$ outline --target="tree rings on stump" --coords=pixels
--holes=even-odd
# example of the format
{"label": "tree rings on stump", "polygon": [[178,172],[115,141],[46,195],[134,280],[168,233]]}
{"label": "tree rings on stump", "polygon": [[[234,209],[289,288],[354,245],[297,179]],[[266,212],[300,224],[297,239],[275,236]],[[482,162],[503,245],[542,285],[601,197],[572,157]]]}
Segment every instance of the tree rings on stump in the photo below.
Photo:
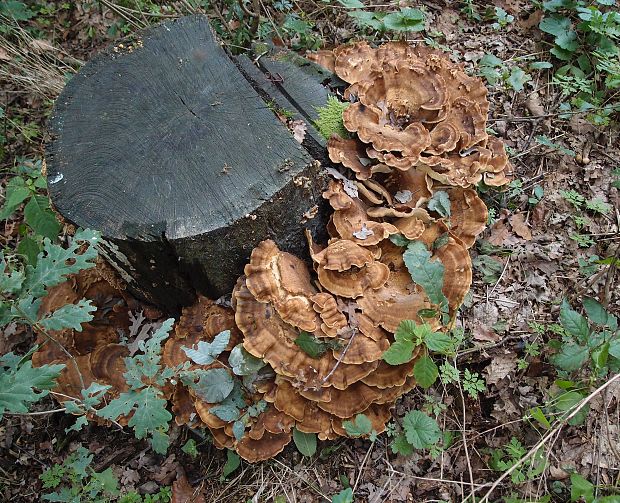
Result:
{"label": "tree rings on stump", "polygon": [[323,230],[327,218],[320,195],[326,181],[319,173],[319,165],[291,133],[214,38],[206,17],[196,16],[163,23],[130,40],[121,42],[90,61],[71,79],[57,101],[50,125],[51,139],[47,146],[48,181],[53,204],[62,216],[78,226],[102,231],[104,242],[102,253],[119,270],[131,289],[169,312],[177,312],[180,306],[192,302],[195,289],[214,298],[230,292],[252,250],[261,241],[271,237],[282,249],[299,255],[307,252],[303,229]]}

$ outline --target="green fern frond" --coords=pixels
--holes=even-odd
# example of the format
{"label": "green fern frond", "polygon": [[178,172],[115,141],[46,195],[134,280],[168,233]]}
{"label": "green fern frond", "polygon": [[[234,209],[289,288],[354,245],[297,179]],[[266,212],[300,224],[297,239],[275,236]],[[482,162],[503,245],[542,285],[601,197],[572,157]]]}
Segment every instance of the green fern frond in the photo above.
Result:
{"label": "green fern frond", "polygon": [[319,118],[315,121],[315,125],[319,132],[324,138],[329,139],[334,133],[337,134],[343,138],[348,138],[350,135],[344,126],[342,116],[343,112],[349,105],[349,103],[342,102],[333,96],[328,96],[327,102],[325,106],[316,108]]}

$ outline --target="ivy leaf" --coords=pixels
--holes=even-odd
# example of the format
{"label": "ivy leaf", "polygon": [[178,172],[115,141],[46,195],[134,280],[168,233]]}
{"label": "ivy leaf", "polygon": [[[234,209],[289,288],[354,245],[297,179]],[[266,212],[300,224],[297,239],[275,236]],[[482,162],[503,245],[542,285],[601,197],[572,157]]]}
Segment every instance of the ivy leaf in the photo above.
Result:
{"label": "ivy leaf", "polygon": [[305,456],[309,457],[313,456],[316,452],[317,448],[317,441],[316,434],[312,433],[305,433],[298,430],[295,427],[293,430],[293,439],[296,446],[300,453]]}
{"label": "ivy leaf", "polygon": [[52,210],[49,207],[49,201],[47,196],[33,194],[24,208],[24,217],[27,224],[32,228],[35,233],[51,240],[55,240],[62,227]]}
{"label": "ivy leaf", "polygon": [[581,501],[582,499],[587,503],[592,503],[594,500],[594,485],[589,481],[577,473],[572,473],[570,477],[571,487],[571,496],[570,501]]}
{"label": "ivy leaf", "polygon": [[328,347],[326,344],[318,340],[307,332],[301,331],[299,335],[295,340],[294,343],[298,346],[309,356],[314,359],[318,359],[327,351]]}
{"label": "ivy leaf", "polygon": [[245,376],[254,374],[264,367],[265,363],[262,359],[255,357],[249,353],[243,348],[242,344],[239,344],[233,348],[228,358],[228,362],[232,369],[235,375]]}
{"label": "ivy leaf", "polygon": [[561,305],[560,312],[560,318],[561,324],[566,331],[577,338],[581,342],[585,342],[590,334],[589,326],[586,318],[571,308],[566,299],[564,299]]}
{"label": "ivy leaf", "polygon": [[240,466],[240,458],[238,454],[234,451],[227,449],[227,460],[223,468],[221,479],[225,479],[232,473]]}
{"label": "ivy leaf", "polygon": [[215,415],[220,419],[225,422],[229,422],[237,420],[240,416],[240,410],[236,405],[232,404],[223,404],[212,407],[209,412]]}
{"label": "ivy leaf", "polygon": [[389,236],[390,241],[397,246],[404,247],[408,245],[411,241],[405,237],[401,234],[393,234]]}
{"label": "ivy leaf", "polygon": [[588,347],[569,343],[563,345],[560,352],[552,357],[551,360],[553,364],[561,369],[569,372],[579,370],[588,358]]}
{"label": "ivy leaf", "polygon": [[342,424],[347,434],[352,437],[359,437],[371,434],[372,428],[372,424],[369,418],[364,414],[357,414],[353,421],[344,421]]}
{"label": "ivy leaf", "polygon": [[421,449],[429,448],[440,440],[441,436],[441,431],[436,421],[420,411],[411,411],[404,416],[403,423],[403,428],[405,432],[406,439],[414,448]]}
{"label": "ivy leaf", "polygon": [[425,355],[416,362],[414,366],[414,376],[418,384],[424,388],[429,388],[436,380],[439,374],[438,367],[429,356]]}
{"label": "ivy leaf", "polygon": [[422,287],[433,304],[440,305],[447,305],[447,300],[442,291],[443,286],[445,269],[442,263],[438,260],[431,260],[431,254],[424,243],[420,241],[413,241],[408,245],[406,250],[403,255],[404,262],[413,280]]}
{"label": "ivy leaf", "polygon": [[65,365],[58,364],[52,365],[44,365],[33,369],[31,361],[26,361],[20,365],[21,358],[11,352],[0,358],[0,420],[5,411],[17,413],[28,413],[28,406],[46,396],[49,390],[54,387],[55,382]]}
{"label": "ivy leaf", "polygon": [[92,305],[91,300],[82,299],[76,304],[69,304],[65,305],[43,318],[38,322],[44,329],[53,331],[62,330],[68,328],[81,332],[82,328],[81,324],[93,320],[92,312],[96,311],[96,306]]}
{"label": "ivy leaf", "polygon": [[436,191],[433,195],[429,201],[427,206],[429,210],[437,212],[440,216],[445,218],[449,217],[451,213],[451,209],[449,196],[446,191]]}
{"label": "ivy leaf", "polygon": [[195,363],[201,365],[209,365],[225,350],[229,342],[231,333],[230,330],[225,330],[215,336],[212,342],[200,341],[197,344],[197,349],[182,347],[183,350],[190,359]]}

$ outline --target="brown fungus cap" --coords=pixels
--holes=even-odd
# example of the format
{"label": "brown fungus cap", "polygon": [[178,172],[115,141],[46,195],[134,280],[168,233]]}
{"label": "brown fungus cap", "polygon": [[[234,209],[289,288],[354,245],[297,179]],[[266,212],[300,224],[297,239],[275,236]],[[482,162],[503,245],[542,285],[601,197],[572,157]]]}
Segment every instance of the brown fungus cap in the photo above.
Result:
{"label": "brown fungus cap", "polygon": [[275,243],[270,240],[262,241],[252,252],[250,262],[245,266],[246,284],[248,289],[257,301],[264,303],[270,303],[275,309],[284,322],[305,331],[314,332],[320,327],[320,321],[312,306],[311,298],[316,292],[311,283],[309,272],[305,263],[293,255],[280,251]]}
{"label": "brown fungus cap", "polygon": [[338,364],[331,352],[326,352],[318,358],[312,358],[294,343],[300,332],[284,321],[270,304],[264,304],[257,301],[244,285],[234,291],[237,305],[236,318],[237,325],[244,334],[244,348],[251,354],[269,363],[276,373],[311,387],[333,386],[342,389],[368,375],[376,366],[376,362],[357,365]]}
{"label": "brown fungus cap", "polygon": [[488,216],[487,207],[479,197],[474,189],[453,188],[448,191],[451,211],[450,218],[450,232],[462,241],[465,246],[469,249],[475,242],[476,238],[486,227]]}
{"label": "brown fungus cap", "polygon": [[359,180],[363,180],[367,179],[371,176],[370,161],[367,157],[365,146],[355,139],[344,139],[335,134],[328,139],[328,151],[330,159],[333,162],[342,164],[353,171]]}

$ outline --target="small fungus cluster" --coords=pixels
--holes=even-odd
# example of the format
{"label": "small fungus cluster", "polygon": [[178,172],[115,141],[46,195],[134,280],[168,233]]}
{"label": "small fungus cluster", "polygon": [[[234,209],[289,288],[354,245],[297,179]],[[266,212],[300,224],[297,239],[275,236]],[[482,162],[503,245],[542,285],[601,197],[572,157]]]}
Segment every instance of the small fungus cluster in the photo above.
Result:
{"label": "small fungus cluster", "polygon": [[[448,330],[472,282],[472,267],[468,250],[485,227],[488,211],[474,188],[479,183],[496,186],[506,184],[509,165],[502,142],[486,133],[488,106],[484,84],[442,55],[424,47],[391,42],[374,49],[363,41],[316,54],[310,58],[329,68],[349,85],[342,95],[350,104],[342,114],[348,137],[333,135],[328,142],[329,159],[346,169],[327,168],[332,178],[323,196],[334,210],[328,224],[329,241],[321,246],[308,235],[311,265],[279,248],[272,240],[263,241],[254,250],[232,294],[231,308],[204,298],[185,310],[163,349],[163,362],[171,368],[185,364],[187,371],[220,369],[233,375],[233,353],[242,351],[263,366],[244,382],[242,409],[262,404],[262,408],[244,416],[243,432],[235,431],[238,421],[226,420],[216,406],[180,380],[164,392],[170,398],[176,423],[210,428],[216,447],[234,449],[247,461],[264,460],[276,455],[290,442],[294,429],[326,439],[348,436],[344,423],[364,413],[377,433],[384,431],[396,399],[414,387],[413,364],[425,351],[418,346],[408,362],[392,366],[382,359],[403,319],[428,324],[434,330]],[[69,364],[58,386],[70,397],[94,380],[112,385],[115,391],[123,390],[123,359],[131,350],[120,343],[113,325],[128,326],[127,310],[113,304],[103,310],[113,315],[109,327],[99,325],[91,338],[90,323],[78,337],[72,332],[66,346],[74,349],[83,384]],[[444,273],[441,291],[446,305],[438,305],[412,276],[411,264],[405,264],[404,252],[412,241],[422,243],[430,261],[442,263]],[[189,360],[187,350],[212,341],[224,331],[231,331],[227,346],[216,359],[205,365]],[[54,291],[47,302],[60,306],[89,294],[87,287],[74,281]],[[57,346],[44,346],[35,357],[39,363],[67,360]]]}

